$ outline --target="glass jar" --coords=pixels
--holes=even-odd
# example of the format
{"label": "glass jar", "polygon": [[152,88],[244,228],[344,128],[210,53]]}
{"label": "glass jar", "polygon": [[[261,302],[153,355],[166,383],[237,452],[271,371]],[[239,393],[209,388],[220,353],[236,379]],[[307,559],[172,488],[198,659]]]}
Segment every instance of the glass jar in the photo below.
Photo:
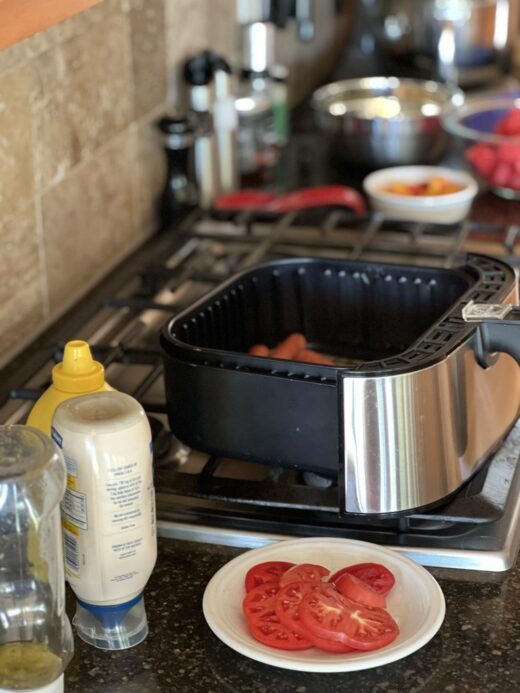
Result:
{"label": "glass jar", "polygon": [[0,426],[0,691],[29,690],[51,692],[63,690],[63,671],[73,655],[72,631],[65,610],[65,588],[60,513],[60,504],[65,488],[66,472],[63,457],[50,438],[38,430],[24,426]]}
{"label": "glass jar", "polygon": [[258,78],[250,83],[246,82],[241,85],[241,90],[235,104],[239,119],[238,140],[238,152],[239,170],[242,177],[242,182],[249,183],[248,177],[252,174],[264,174],[275,166],[279,158],[279,143],[275,128],[273,106],[272,81]]}

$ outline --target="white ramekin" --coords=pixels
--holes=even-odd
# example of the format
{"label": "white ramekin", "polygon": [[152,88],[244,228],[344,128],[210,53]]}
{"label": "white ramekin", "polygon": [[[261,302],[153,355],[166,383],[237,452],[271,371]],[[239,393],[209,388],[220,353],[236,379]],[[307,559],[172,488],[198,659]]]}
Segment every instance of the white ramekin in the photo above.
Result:
{"label": "white ramekin", "polygon": [[[445,224],[453,224],[461,221],[467,216],[474,198],[478,192],[478,183],[468,172],[435,166],[400,166],[378,170],[368,175],[363,182],[363,187],[373,210],[381,212],[387,217],[392,219]],[[442,177],[465,186],[458,192],[436,196],[409,196],[383,192],[382,189],[394,182],[401,182],[417,184],[427,181],[433,177]]]}

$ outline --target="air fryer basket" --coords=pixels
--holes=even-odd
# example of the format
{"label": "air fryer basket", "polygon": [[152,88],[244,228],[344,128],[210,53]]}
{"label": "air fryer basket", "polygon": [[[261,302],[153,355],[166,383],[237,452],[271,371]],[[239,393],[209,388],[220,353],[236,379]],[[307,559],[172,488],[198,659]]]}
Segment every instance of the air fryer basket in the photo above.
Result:
{"label": "air fryer basket", "polygon": [[[165,367],[165,383],[171,429],[184,443],[214,454],[304,469],[335,476],[338,464],[338,412],[337,379],[339,372],[382,375],[423,368],[445,357],[475,329],[461,318],[461,308],[469,301],[499,301],[515,278],[509,266],[484,256],[469,256],[466,265],[454,270],[373,263],[315,259],[283,260],[262,265],[237,275],[167,324],[161,337]],[[335,367],[252,356],[246,352],[255,342],[274,346],[292,332],[303,332],[312,348],[331,355],[339,364]]]}

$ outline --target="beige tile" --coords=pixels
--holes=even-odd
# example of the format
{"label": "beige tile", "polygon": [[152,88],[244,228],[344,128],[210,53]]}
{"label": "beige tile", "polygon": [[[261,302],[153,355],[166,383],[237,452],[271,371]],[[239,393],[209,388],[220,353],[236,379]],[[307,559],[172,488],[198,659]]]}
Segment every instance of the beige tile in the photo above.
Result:
{"label": "beige tile", "polygon": [[[92,177],[93,183],[102,193],[97,200],[97,212],[99,228],[106,228],[106,236],[110,238],[108,248],[110,248],[114,256],[120,257],[127,254],[132,249],[140,230],[136,226],[136,222],[132,200],[134,173],[136,169],[136,144],[129,127],[102,151],[101,155],[97,157],[97,173]],[[110,263],[113,257],[107,256],[105,265]],[[107,247],[104,242],[102,247]]]}
{"label": "beige tile", "polygon": [[61,180],[73,165],[89,156],[127,126],[132,119],[134,93],[131,62],[129,16],[120,14],[109,17],[106,21],[91,25],[86,32],[59,45],[47,52],[34,62],[33,104],[35,111],[36,180],[39,187],[45,188]]}
{"label": "beige tile", "polygon": [[208,9],[214,0],[176,0],[165,0],[165,8],[166,26],[168,31],[167,38],[167,64],[174,64],[187,55],[191,55],[202,49],[207,48],[209,43],[208,36],[210,29],[210,24],[208,20]]}
{"label": "beige tile", "polygon": [[0,75],[6,71],[10,70],[26,61],[25,45],[25,41],[23,41],[13,45],[6,49],[0,51]]}
{"label": "beige tile", "polygon": [[209,28],[208,32],[211,49],[221,54],[232,64],[236,58],[239,34],[236,19],[236,0],[212,0],[210,3],[206,2],[209,7],[206,11]]}
{"label": "beige tile", "polygon": [[34,174],[32,154],[32,128],[30,94],[31,81],[28,67],[22,67],[6,73],[0,79],[0,220],[13,214],[32,199],[34,188]]}
{"label": "beige tile", "polygon": [[63,86],[66,91],[70,123],[80,144],[82,154],[90,153],[109,140],[131,121],[133,96],[129,28],[127,18],[122,15],[117,15],[93,27],[85,33],[67,42],[58,48],[59,77],[63,79]]}
{"label": "beige tile", "polygon": [[26,41],[20,41],[20,42],[6,48],[0,52],[0,75],[8,70],[11,70],[15,67],[17,67],[27,61],[27,56],[25,46]]}
{"label": "beige tile", "polygon": [[53,43],[61,43],[86,32],[94,24],[105,21],[111,16],[127,9],[129,3],[125,0],[103,0],[101,3],[94,6],[88,10],[75,15],[64,21],[50,28],[45,32]]}
{"label": "beige tile", "polygon": [[15,350],[25,338],[32,336],[40,327],[44,314],[44,306],[36,230],[34,204],[30,205],[8,219],[0,220],[0,275],[3,279],[0,283],[0,361],[4,361],[10,352]]}
{"label": "beige tile", "polygon": [[89,160],[79,165],[58,184],[45,193],[42,199],[44,244],[51,310],[56,313],[80,295],[120,257],[128,251],[136,236],[136,229],[132,211],[133,167],[135,150],[126,130]]}
{"label": "beige tile", "polygon": [[158,131],[155,124],[156,117],[147,122],[137,124],[133,127],[135,140],[136,156],[135,174],[133,181],[133,200],[136,230],[144,237],[156,230],[159,224],[158,211],[158,201],[164,187],[166,174],[165,157],[162,148]]}
{"label": "beige tile", "polygon": [[80,161],[83,152],[81,143],[69,115],[69,88],[63,84],[63,71],[60,67],[57,50],[52,49],[43,54],[31,67],[33,81],[31,95],[33,110],[33,131],[35,135],[34,158],[36,190],[40,190],[60,181],[71,167]]}
{"label": "beige tile", "polygon": [[133,73],[135,94],[134,105],[134,115],[139,118],[158,105],[164,103],[166,96],[165,20],[164,15],[164,0],[131,0],[130,22],[131,32]]}
{"label": "beige tile", "polygon": [[104,21],[110,16],[118,12],[125,11],[128,7],[127,0],[103,0],[103,2],[60,23],[19,42],[0,52],[0,73],[36,58],[57,44],[66,41],[87,31],[91,25],[97,22]]}
{"label": "beige tile", "polygon": [[186,58],[195,54],[208,47],[208,0],[165,0],[166,36],[166,61],[168,72],[168,103],[182,110],[185,106],[185,98],[182,74],[182,65]]}
{"label": "beige tile", "polygon": [[33,59],[51,47],[53,43],[49,35],[49,29],[19,42],[0,52],[0,74],[17,66],[19,66]]}

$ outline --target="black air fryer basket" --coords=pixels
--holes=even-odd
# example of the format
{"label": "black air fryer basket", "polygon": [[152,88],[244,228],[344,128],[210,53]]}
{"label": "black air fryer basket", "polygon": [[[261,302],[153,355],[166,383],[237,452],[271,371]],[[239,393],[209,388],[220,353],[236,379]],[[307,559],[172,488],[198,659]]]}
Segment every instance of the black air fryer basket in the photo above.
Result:
{"label": "black air fryer basket", "polygon": [[[467,302],[499,302],[511,280],[512,270],[501,262],[481,256],[469,256],[465,265],[453,270],[374,263],[313,259],[284,260],[265,264],[239,274],[170,321],[161,333],[169,420],[172,432],[185,444],[218,455],[308,470],[334,476],[338,467],[338,409],[337,380],[339,372],[366,375],[394,374],[426,367],[440,361],[476,329],[461,318],[461,309]],[[273,347],[294,331],[304,334],[310,347],[333,357],[335,367],[254,356],[247,353],[252,344],[263,343]]]}

